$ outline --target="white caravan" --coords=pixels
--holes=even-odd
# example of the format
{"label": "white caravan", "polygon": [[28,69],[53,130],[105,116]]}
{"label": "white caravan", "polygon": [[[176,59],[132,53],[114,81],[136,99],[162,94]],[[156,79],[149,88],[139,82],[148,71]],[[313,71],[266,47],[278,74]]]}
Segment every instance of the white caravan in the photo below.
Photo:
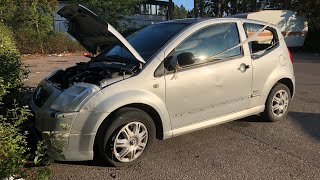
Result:
{"label": "white caravan", "polygon": [[[288,47],[300,47],[304,45],[304,43],[308,30],[308,24],[305,17],[299,16],[298,16],[296,12],[288,10],[263,10],[265,11],[253,12],[234,15],[231,17],[243,18],[261,21],[269,23],[275,25],[277,25],[281,31],[285,39],[285,41]],[[266,33],[265,36],[269,36]]]}

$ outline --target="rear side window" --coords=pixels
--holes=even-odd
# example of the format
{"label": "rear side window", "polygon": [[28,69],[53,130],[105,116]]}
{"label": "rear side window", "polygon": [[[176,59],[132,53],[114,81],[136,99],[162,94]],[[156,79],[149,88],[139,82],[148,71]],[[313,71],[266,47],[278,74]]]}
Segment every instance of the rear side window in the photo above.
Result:
{"label": "rear side window", "polygon": [[[279,42],[278,41],[278,37],[275,29],[270,27],[268,27],[265,29],[257,35],[255,40],[251,42],[249,42],[249,46],[251,53],[251,57],[254,59],[258,58],[263,56],[277,47]],[[244,28],[246,32],[247,37],[249,38],[259,32],[264,26],[264,25],[249,23],[244,23]]]}

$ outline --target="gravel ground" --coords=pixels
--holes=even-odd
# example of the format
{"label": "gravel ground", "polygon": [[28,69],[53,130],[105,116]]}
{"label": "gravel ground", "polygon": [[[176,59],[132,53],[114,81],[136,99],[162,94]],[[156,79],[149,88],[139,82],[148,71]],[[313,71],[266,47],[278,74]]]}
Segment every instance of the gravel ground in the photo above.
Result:
{"label": "gravel ground", "polygon": [[[78,162],[57,162],[52,165],[53,173],[52,179],[147,179],[269,179],[320,179],[320,56],[315,54],[300,54],[294,54],[294,65],[296,77],[296,93],[291,105],[288,119],[275,123],[259,122],[260,117],[254,116],[181,136],[163,141],[158,141],[144,160],[136,165],[124,168],[103,167],[94,161]],[[69,67],[77,62],[88,61],[82,57],[72,56],[70,57],[48,57],[24,60],[25,65],[31,70],[29,79],[25,82],[26,86],[33,87],[47,74],[54,69]]]}
{"label": "gravel ground", "polygon": [[25,86],[32,87],[30,88],[35,88],[40,81],[51,72],[57,69],[65,69],[76,64],[76,63],[83,62],[87,62],[89,59],[85,57],[81,56],[64,56],[60,57],[56,56],[45,56],[41,57],[30,56],[26,57],[23,57],[23,62],[25,66],[29,69],[30,73],[27,80],[25,82]]}

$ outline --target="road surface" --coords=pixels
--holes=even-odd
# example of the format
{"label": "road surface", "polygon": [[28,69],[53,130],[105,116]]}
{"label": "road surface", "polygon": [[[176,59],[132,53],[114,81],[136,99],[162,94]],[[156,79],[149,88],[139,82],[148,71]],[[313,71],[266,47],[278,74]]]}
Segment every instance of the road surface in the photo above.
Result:
{"label": "road surface", "polygon": [[[275,123],[260,122],[260,116],[254,116],[170,139],[156,142],[152,150],[143,161],[135,165],[124,168],[103,167],[94,161],[80,162],[57,162],[52,165],[53,173],[52,179],[143,179],[147,180],[152,179],[320,179],[320,54],[294,54],[294,66],[296,78],[296,93],[291,105],[289,116],[286,120]],[[87,61],[82,57],[46,57],[41,59],[23,61],[32,72],[25,85],[33,87],[51,70],[57,68],[64,68],[80,61]]]}

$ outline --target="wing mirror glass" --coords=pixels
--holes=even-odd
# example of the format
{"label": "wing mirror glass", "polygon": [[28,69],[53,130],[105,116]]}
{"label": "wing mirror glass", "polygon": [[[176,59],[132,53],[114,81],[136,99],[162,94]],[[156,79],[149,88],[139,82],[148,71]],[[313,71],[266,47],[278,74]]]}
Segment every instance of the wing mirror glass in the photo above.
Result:
{"label": "wing mirror glass", "polygon": [[193,54],[189,52],[185,52],[180,54],[177,56],[177,62],[179,66],[185,66],[190,65],[195,63],[195,59]]}
{"label": "wing mirror glass", "polygon": [[193,54],[189,52],[184,52],[186,53],[182,53],[175,57],[176,56],[170,56],[166,57],[156,70],[154,74],[155,77],[160,77],[165,74],[166,71],[173,71],[177,69],[182,66],[185,66],[193,64],[195,61],[194,55]]}

